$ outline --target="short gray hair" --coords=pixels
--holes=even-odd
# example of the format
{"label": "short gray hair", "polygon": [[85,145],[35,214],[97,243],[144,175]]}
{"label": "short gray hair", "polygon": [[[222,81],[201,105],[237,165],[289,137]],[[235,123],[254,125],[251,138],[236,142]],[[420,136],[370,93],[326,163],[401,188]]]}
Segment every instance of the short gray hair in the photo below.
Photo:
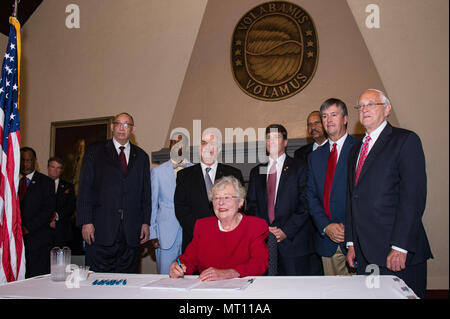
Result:
{"label": "short gray hair", "polygon": [[218,191],[223,190],[226,186],[231,185],[232,185],[236,193],[236,197],[239,199],[245,199],[246,193],[246,191],[239,180],[233,176],[225,176],[215,181],[214,185],[213,185],[208,193],[208,197],[210,201],[212,201],[213,195]]}

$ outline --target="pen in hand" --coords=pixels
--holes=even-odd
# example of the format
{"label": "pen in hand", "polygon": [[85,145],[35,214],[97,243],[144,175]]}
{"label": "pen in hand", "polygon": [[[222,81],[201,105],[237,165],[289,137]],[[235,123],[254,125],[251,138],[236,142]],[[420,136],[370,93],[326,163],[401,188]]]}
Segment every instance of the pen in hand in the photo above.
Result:
{"label": "pen in hand", "polygon": [[179,257],[177,257],[177,262],[183,274],[182,277],[184,277],[184,273],[183,268],[180,261]]}

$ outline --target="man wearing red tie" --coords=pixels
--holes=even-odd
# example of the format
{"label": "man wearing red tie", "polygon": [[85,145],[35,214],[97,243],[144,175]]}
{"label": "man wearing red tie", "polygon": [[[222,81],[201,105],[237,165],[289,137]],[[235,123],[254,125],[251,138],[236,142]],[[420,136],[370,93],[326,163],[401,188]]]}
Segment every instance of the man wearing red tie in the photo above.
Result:
{"label": "man wearing red tie", "polygon": [[325,275],[350,275],[349,270],[346,264],[346,251],[344,240],[345,229],[344,225],[347,191],[347,170],[348,154],[356,139],[347,133],[348,113],[345,103],[338,99],[332,98],[325,101],[320,108],[320,113],[324,128],[329,138],[324,146],[311,153],[308,158],[308,177],[307,196],[309,211],[318,230],[315,237],[315,246],[317,253],[321,256]]}
{"label": "man wearing red tie", "polygon": [[359,118],[366,131],[363,141],[355,144],[349,153],[348,180],[349,188],[345,227],[345,238],[348,248],[347,260],[350,266],[356,266],[358,274],[365,274],[367,265],[372,264],[377,265],[381,275],[393,275],[400,278],[422,299],[425,295],[426,285],[427,259],[433,258],[422,221],[426,200],[427,181],[425,166],[425,158],[420,139],[414,132],[394,127],[387,121],[392,108],[389,99],[379,90],[369,89],[360,96],[358,104],[355,108],[359,111]]}
{"label": "man wearing red tie", "polygon": [[147,153],[142,149],[129,141],[130,137],[135,131],[133,116],[127,113],[121,113],[116,115],[111,125],[112,139],[92,144],[87,147],[83,158],[78,192],[76,221],[78,226],[82,226],[82,236],[86,243],[86,262],[95,272],[138,273],[140,252],[139,246],[148,240],[151,209],[150,165]]}
{"label": "man wearing red tie", "polygon": [[269,154],[269,162],[258,165],[251,170],[247,198],[247,206],[249,214],[265,219],[269,225],[269,236],[268,240],[269,252],[269,266],[268,275],[300,276],[315,275],[321,275],[321,268],[315,260],[316,256],[313,244],[313,226],[307,209],[306,196],[306,166],[304,162],[293,159],[285,153],[286,147],[288,142],[286,129],[281,124],[271,124],[266,129],[266,149]]}

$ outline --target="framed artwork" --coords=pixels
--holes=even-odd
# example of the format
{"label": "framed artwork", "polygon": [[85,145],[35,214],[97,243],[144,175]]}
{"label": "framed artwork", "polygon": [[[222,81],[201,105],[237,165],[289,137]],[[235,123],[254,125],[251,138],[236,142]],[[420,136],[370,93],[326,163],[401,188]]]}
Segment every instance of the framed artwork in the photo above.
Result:
{"label": "framed artwork", "polygon": [[107,117],[56,122],[51,122],[50,147],[50,156],[59,156],[64,162],[64,170],[61,178],[72,183],[75,185],[75,192],[77,195],[79,176],[84,152],[86,145],[111,138],[112,134],[110,126],[114,118],[114,116]]}

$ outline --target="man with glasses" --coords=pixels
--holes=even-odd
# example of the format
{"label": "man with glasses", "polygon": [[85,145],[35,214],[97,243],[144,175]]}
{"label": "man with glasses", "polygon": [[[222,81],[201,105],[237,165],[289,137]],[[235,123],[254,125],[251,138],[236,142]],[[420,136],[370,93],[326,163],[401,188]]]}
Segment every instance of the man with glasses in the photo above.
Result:
{"label": "man with glasses", "polygon": [[380,275],[392,275],[400,278],[422,299],[425,295],[426,285],[427,259],[433,258],[422,221],[426,202],[427,184],[425,158],[420,139],[414,132],[404,129],[393,127],[387,120],[392,109],[390,101],[382,91],[370,89],[361,94],[356,108],[359,112],[359,120],[366,130],[364,140],[354,144],[349,154],[348,179],[349,186],[345,227],[345,239],[348,247],[347,260],[351,267],[356,267],[358,275],[366,274],[366,266],[371,264],[378,265]]}
{"label": "man with glasses", "polygon": [[127,113],[119,113],[114,119],[111,128],[113,138],[104,142],[97,142],[87,147],[84,156],[81,170],[77,204],[77,225],[82,227],[82,235],[87,245],[86,250],[86,265],[96,272],[138,273],[140,251],[139,246],[148,240],[151,211],[150,165],[147,153],[129,141],[130,137],[136,130],[132,116]]}

